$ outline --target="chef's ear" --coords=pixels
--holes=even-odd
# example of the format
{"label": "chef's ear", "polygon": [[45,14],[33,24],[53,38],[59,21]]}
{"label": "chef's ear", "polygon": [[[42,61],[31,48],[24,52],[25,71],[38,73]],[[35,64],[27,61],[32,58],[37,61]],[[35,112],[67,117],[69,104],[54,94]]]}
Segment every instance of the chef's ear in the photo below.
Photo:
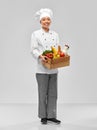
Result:
{"label": "chef's ear", "polygon": [[42,23],[40,19],[40,25]]}

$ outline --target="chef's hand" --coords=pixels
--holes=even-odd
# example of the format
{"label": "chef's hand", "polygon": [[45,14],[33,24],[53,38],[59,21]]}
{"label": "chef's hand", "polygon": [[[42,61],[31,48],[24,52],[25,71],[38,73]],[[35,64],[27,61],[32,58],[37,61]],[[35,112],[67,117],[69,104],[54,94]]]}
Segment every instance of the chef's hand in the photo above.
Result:
{"label": "chef's hand", "polygon": [[39,57],[43,62],[47,62],[48,57],[46,56],[40,55]]}

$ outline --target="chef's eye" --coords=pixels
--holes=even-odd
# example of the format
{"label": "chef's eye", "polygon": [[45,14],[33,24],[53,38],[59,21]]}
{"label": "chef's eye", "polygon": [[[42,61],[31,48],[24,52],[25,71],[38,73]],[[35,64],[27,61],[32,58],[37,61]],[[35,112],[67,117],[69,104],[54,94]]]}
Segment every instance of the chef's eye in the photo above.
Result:
{"label": "chef's eye", "polygon": [[45,21],[47,19],[43,18],[42,17],[41,21]]}
{"label": "chef's eye", "polygon": [[50,18],[48,16],[47,20],[50,21]]}

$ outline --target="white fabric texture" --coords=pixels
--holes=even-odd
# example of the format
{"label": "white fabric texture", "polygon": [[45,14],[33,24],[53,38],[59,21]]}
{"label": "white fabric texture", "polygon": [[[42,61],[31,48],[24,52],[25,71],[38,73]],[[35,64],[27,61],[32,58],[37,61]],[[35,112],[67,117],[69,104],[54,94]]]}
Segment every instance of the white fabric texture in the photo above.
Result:
{"label": "white fabric texture", "polygon": [[47,16],[50,17],[51,20],[53,16],[53,14],[52,10],[48,8],[43,8],[45,9],[39,9],[41,10],[37,11],[35,15],[37,19],[41,20],[42,18]]}
{"label": "white fabric texture", "polygon": [[35,73],[45,73],[50,74],[59,72],[58,71],[58,69],[48,69],[42,65],[41,60],[40,58],[39,60],[39,55],[40,55],[44,52],[42,51],[48,50],[50,49],[51,51],[51,46],[55,46],[57,48],[59,44],[59,37],[57,33],[55,31],[49,30],[49,32],[45,32],[41,27],[41,29],[33,32],[31,36],[31,53],[33,57],[34,58],[35,58],[37,62],[37,72]]}
{"label": "white fabric texture", "polygon": [[51,17],[49,13],[45,13],[45,12],[40,15],[40,20],[45,17],[49,17],[51,20]]}

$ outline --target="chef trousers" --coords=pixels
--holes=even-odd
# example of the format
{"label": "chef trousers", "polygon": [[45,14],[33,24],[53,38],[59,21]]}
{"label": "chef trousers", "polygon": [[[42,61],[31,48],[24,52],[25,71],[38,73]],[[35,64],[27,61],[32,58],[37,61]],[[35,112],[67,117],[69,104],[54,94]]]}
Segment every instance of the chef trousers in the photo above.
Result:
{"label": "chef trousers", "polygon": [[57,75],[58,75],[57,73],[51,74],[36,73],[36,77],[38,85],[38,117],[41,118],[56,118],[57,108]]}

